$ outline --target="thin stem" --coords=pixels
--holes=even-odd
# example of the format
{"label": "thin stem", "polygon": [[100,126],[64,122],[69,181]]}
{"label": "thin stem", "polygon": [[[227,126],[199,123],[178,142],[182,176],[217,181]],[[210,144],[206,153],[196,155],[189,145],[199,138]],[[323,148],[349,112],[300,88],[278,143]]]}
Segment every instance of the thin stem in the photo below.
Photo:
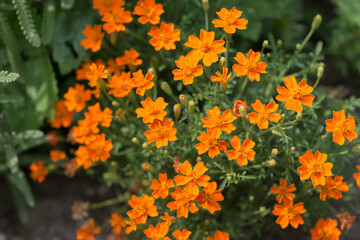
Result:
{"label": "thin stem", "polygon": [[241,78],[242,80],[239,85],[239,95],[238,99],[241,99],[242,96],[248,82],[248,80],[245,76],[245,78]]}
{"label": "thin stem", "polygon": [[316,88],[319,83],[321,78],[319,77],[317,77],[317,79],[313,87],[313,90]]}
{"label": "thin stem", "polygon": [[323,138],[318,141],[318,142],[312,150],[314,150],[320,147],[325,141],[329,135],[329,132],[327,131]]}
{"label": "thin stem", "polygon": [[209,100],[210,99],[212,99],[208,96],[201,90],[199,88],[197,85],[196,81],[194,81],[192,85],[193,85],[194,89],[199,93],[205,98]]}
{"label": "thin stem", "polygon": [[232,35],[227,33],[225,34],[226,38],[225,36],[226,42],[226,48],[225,55],[226,63],[225,67],[228,67],[228,54],[230,46],[230,42],[231,38]]}
{"label": "thin stem", "polygon": [[208,33],[209,29],[209,24],[208,11],[204,11],[205,23],[205,29]]}
{"label": "thin stem", "polygon": [[315,29],[311,28],[309,32],[301,44],[299,50],[298,48],[297,53],[300,53],[301,52],[303,48],[309,40],[313,33],[314,33]]}
{"label": "thin stem", "polygon": [[148,42],[144,40],[144,37],[132,31],[128,28],[126,28],[125,33],[126,33],[130,35],[140,41],[144,43],[148,44]]}
{"label": "thin stem", "polygon": [[335,156],[348,154],[350,151],[348,150],[344,150],[344,151],[336,153],[331,153],[327,155],[329,156]]}

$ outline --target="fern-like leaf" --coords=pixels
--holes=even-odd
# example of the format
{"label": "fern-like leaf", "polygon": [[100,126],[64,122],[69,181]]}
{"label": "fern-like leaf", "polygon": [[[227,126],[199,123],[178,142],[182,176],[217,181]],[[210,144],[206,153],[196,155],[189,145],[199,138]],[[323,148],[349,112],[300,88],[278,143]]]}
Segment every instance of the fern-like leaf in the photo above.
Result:
{"label": "fern-like leaf", "polygon": [[0,71],[0,83],[7,83],[12,82],[19,78],[20,75],[18,73],[10,72],[10,73],[6,71]]}
{"label": "fern-like leaf", "polygon": [[34,22],[31,13],[27,4],[26,0],[12,0],[18,16],[19,23],[25,37],[29,42],[31,44],[35,47],[39,47],[41,43],[40,37],[35,28]]}

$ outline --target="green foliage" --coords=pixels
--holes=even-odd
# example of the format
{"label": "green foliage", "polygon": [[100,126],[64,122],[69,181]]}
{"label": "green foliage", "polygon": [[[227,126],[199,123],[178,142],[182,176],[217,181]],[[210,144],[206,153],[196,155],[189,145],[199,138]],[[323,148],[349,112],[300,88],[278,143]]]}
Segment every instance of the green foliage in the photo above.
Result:
{"label": "green foliage", "polygon": [[17,73],[10,72],[12,73],[10,73],[6,71],[0,71],[0,83],[7,83],[15,81],[19,78],[19,74]]}

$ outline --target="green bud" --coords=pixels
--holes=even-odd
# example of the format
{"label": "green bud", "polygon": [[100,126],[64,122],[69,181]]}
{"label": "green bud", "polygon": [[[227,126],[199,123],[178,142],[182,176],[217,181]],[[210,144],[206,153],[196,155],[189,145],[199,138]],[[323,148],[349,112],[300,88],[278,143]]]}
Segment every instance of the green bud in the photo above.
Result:
{"label": "green bud", "polygon": [[319,66],[317,70],[317,78],[321,78],[322,77],[324,72],[324,68],[320,66]]}
{"label": "green bud", "polygon": [[264,48],[266,48],[269,44],[268,40],[264,40],[262,46]]}
{"label": "green bud", "polygon": [[205,11],[209,11],[209,1],[207,0],[202,0],[202,6],[204,10]]}
{"label": "green bud", "polygon": [[320,25],[322,21],[322,18],[320,14],[317,14],[314,18],[312,24],[312,29],[316,30]]}
{"label": "green bud", "polygon": [[356,152],[360,152],[360,144],[359,144],[355,145],[355,146],[351,148],[351,152],[358,153]]}
{"label": "green bud", "polygon": [[162,83],[161,81],[160,87],[166,94],[170,96],[174,94],[173,93],[171,89],[171,88],[167,82],[163,81]]}
{"label": "green bud", "polygon": [[223,67],[226,67],[226,58],[225,57],[221,57],[219,61],[219,68],[222,72]]}
{"label": "green bud", "polygon": [[275,149],[272,149],[271,153],[273,156],[277,156],[279,152],[277,148],[273,148]]}
{"label": "green bud", "polygon": [[194,113],[195,109],[195,102],[192,100],[190,100],[189,103],[189,111],[191,114]]}
{"label": "green bud", "polygon": [[181,113],[181,108],[180,104],[175,104],[173,108],[175,119],[176,122],[180,117]]}

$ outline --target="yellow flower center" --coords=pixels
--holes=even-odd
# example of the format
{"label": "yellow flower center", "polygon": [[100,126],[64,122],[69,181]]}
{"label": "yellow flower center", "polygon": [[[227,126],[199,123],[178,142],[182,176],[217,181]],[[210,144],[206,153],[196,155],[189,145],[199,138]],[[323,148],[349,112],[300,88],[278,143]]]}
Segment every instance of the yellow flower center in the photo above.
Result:
{"label": "yellow flower center", "polygon": [[301,100],[303,96],[303,94],[300,88],[296,88],[298,89],[293,89],[291,93],[292,98],[296,100]]}
{"label": "yellow flower center", "polygon": [[316,162],[312,162],[310,165],[310,167],[309,167],[311,172],[316,173],[322,172],[323,170],[322,165]]}
{"label": "yellow flower center", "polygon": [[205,53],[207,53],[211,52],[212,48],[211,44],[207,43],[202,43],[200,50]]}
{"label": "yellow flower center", "polygon": [[346,121],[340,121],[342,122],[338,122],[336,125],[337,132],[338,131],[342,133],[342,134],[346,134],[351,131],[350,127],[347,123]]}
{"label": "yellow flower center", "polygon": [[141,216],[146,213],[146,208],[145,210],[144,206],[140,205],[136,205],[138,206],[135,206],[134,210],[138,213],[138,216]]}

